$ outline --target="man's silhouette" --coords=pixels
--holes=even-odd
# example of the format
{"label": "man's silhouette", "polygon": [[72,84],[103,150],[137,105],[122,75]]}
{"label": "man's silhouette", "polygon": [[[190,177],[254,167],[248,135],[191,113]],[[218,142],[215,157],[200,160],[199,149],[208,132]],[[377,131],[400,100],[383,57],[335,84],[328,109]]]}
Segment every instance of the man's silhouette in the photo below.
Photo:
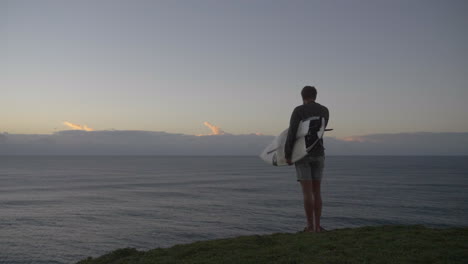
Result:
{"label": "man's silhouette", "polygon": [[[296,168],[297,178],[301,185],[303,194],[304,205],[307,221],[307,226],[303,231],[310,232],[320,232],[324,230],[320,224],[321,213],[322,209],[321,186],[321,181],[323,173],[325,158],[325,153],[322,138],[319,141],[304,158],[294,163]],[[303,100],[303,104],[295,108],[291,115],[288,135],[285,146],[285,156],[289,165],[292,165],[291,158],[298,127],[300,121],[315,116],[324,117],[327,125],[329,118],[329,112],[326,107],[315,102],[317,95],[317,90],[311,86],[306,86],[301,90],[301,95]]]}

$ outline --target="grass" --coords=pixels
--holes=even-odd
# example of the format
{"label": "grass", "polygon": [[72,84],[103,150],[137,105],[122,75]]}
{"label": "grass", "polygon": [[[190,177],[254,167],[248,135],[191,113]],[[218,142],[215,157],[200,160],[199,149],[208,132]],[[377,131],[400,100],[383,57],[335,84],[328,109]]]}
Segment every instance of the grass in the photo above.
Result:
{"label": "grass", "polygon": [[99,257],[85,259],[76,264],[144,264],[155,263],[159,264],[170,263],[202,263],[206,264],[235,263],[249,264],[266,263],[280,263],[297,264],[301,263],[351,264],[355,263],[364,264],[393,263],[397,264],[412,263],[468,263],[468,228],[433,229],[418,225],[416,226],[383,226],[339,229],[317,234],[311,233],[280,233],[268,235],[261,235],[243,236],[234,238],[203,241],[166,248],[159,248],[147,251],[138,251],[132,248],[119,249]]}

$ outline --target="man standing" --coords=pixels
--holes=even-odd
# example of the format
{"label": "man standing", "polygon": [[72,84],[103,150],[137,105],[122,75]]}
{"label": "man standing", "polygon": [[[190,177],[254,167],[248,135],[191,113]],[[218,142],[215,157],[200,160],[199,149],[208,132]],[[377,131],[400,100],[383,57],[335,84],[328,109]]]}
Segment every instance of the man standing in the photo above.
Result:
{"label": "man standing", "polygon": [[[324,231],[320,224],[321,213],[322,209],[321,186],[321,181],[323,174],[325,155],[323,143],[323,139],[320,139],[318,143],[312,148],[308,155],[295,163],[297,178],[301,185],[303,194],[304,205],[307,221],[307,226],[303,231],[310,232],[319,232]],[[306,86],[301,90],[301,95],[303,100],[303,104],[295,108],[291,116],[290,121],[289,130],[285,146],[285,156],[289,165],[293,165],[291,158],[298,127],[300,121],[315,116],[324,117],[327,125],[329,118],[329,112],[326,107],[315,102],[317,95],[317,90],[312,86]]]}

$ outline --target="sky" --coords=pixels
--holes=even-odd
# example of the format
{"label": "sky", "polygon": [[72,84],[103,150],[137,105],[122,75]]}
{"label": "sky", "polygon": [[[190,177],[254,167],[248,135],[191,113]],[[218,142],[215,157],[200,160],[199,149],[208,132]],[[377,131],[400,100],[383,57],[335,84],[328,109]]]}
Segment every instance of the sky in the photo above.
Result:
{"label": "sky", "polygon": [[301,103],[300,90],[305,85],[315,85],[318,90],[318,102],[330,109],[330,126],[335,130],[328,135],[339,138],[381,133],[448,132],[467,132],[468,66],[468,2],[463,0],[437,1],[428,0],[420,1],[357,1],[214,1],[87,1],[10,1],[0,0],[0,127],[0,131],[16,134],[49,134],[71,128],[65,122],[94,130],[139,130],[198,135],[211,132],[207,122],[232,134],[261,133],[274,136],[287,127],[292,109]]}

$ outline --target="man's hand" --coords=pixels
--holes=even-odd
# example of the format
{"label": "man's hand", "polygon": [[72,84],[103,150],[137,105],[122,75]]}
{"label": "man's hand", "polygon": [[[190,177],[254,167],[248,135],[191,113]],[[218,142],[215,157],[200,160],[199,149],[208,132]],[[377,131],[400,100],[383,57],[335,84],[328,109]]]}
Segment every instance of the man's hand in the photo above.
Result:
{"label": "man's hand", "polygon": [[289,165],[293,165],[293,163],[290,159],[286,159],[287,164]]}

